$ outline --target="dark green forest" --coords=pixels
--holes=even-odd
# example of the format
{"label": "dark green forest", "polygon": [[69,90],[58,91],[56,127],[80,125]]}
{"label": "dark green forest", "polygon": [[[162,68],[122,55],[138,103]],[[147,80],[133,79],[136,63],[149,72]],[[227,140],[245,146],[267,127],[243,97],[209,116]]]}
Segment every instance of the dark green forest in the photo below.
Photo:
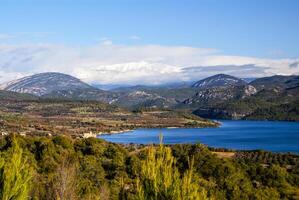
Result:
{"label": "dark green forest", "polygon": [[146,146],[140,145],[122,145],[110,143],[95,138],[81,139],[72,139],[65,136],[45,137],[24,137],[9,135],[0,139],[0,199],[7,200],[32,199],[136,199],[144,200],[199,199],[299,199],[299,159],[297,155],[287,154],[278,154],[262,151],[238,152],[231,158],[220,158],[213,154],[211,149],[201,144],[167,145]]}

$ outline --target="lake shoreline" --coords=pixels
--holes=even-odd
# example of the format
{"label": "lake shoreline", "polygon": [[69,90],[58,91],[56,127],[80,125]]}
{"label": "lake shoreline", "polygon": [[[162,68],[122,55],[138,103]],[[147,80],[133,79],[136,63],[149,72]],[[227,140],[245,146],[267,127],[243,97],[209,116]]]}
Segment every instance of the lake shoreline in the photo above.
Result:
{"label": "lake shoreline", "polygon": [[142,144],[159,143],[158,137],[162,131],[164,138],[164,144],[188,144],[201,143],[214,148],[219,148],[239,150],[261,150],[276,152],[290,152],[298,154],[299,152],[299,144],[297,144],[299,140],[299,123],[288,122],[266,121],[221,120],[221,125],[217,128],[176,128],[172,127],[156,128],[143,128],[131,130],[128,132],[122,132],[118,134],[113,134],[99,135],[96,137],[112,142],[124,144],[131,144],[129,143]]}

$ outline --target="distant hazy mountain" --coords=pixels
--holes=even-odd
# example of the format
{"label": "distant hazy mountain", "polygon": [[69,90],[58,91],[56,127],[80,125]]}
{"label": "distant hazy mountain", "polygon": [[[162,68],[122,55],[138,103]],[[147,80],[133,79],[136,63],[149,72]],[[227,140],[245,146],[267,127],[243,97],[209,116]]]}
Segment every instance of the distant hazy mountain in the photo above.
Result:
{"label": "distant hazy mountain", "polygon": [[153,85],[135,85],[127,86],[125,85],[117,87],[111,89],[112,91],[121,92],[128,91],[145,90],[164,90],[175,89],[190,88],[190,87],[192,84],[192,82],[187,82],[183,81],[185,82],[174,82],[165,84]]}
{"label": "distant hazy mountain", "polygon": [[29,76],[13,81],[7,83],[0,86],[1,89],[8,91],[12,91],[20,93],[24,93],[33,94],[38,96],[42,96],[46,94],[48,94],[54,91],[66,90],[73,89],[89,89],[93,88],[91,86],[72,76],[60,73],[54,73],[50,72],[52,73],[42,73]]}
{"label": "distant hazy mountain", "polygon": [[113,90],[121,88],[125,88],[132,87],[132,85],[120,84],[91,84],[91,86],[93,86],[95,88],[108,91],[109,90]]}
{"label": "distant hazy mountain", "polygon": [[119,93],[119,97],[114,100],[113,103],[125,107],[134,108],[143,107],[160,108],[164,108],[169,107],[175,104],[177,102],[176,101],[170,98],[165,97],[161,96],[154,91],[150,90],[145,91],[143,90],[135,90],[133,91],[128,91],[121,93]]}
{"label": "distant hazy mountain", "polygon": [[236,77],[224,74],[218,74],[201,80],[193,84],[192,87],[197,88],[209,88],[218,87],[237,86],[245,85],[247,84],[246,81]]}
{"label": "distant hazy mountain", "polygon": [[258,78],[242,78],[245,82],[249,83],[257,79]]}
{"label": "distant hazy mountain", "polygon": [[196,88],[191,88],[189,83],[189,87],[182,87],[174,88],[166,86],[139,86],[120,88],[113,90],[113,92],[117,93],[119,97],[113,102],[122,106],[133,108],[139,107],[158,108],[167,108],[175,106],[178,103],[193,95],[196,91]]}

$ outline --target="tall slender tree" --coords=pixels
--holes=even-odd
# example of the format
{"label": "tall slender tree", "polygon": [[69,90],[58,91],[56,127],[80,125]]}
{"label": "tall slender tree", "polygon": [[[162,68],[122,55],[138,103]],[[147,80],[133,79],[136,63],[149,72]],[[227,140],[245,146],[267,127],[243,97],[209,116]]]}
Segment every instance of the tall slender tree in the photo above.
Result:
{"label": "tall slender tree", "polygon": [[22,148],[18,144],[15,138],[13,140],[13,145],[11,149],[9,154],[3,158],[0,158],[0,200],[23,200],[28,199],[30,189],[30,185],[33,175],[33,169],[30,165],[27,158],[23,152]]}
{"label": "tall slender tree", "polygon": [[193,165],[193,161],[189,162],[189,168],[183,176],[181,176],[176,165],[176,160],[172,154],[170,147],[166,147],[161,143],[158,148],[152,146],[147,149],[147,156],[146,160],[142,161],[141,166],[141,170],[140,175],[136,182],[137,198],[139,200],[166,200],[170,199],[175,200],[203,200],[207,199],[207,197],[204,189],[200,187],[198,183],[194,180]]}

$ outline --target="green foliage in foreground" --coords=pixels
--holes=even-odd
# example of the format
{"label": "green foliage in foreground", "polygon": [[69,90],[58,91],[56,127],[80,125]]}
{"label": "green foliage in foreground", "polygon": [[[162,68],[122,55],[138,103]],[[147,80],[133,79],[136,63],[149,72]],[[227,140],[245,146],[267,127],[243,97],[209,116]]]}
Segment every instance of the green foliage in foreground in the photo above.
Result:
{"label": "green foliage in foreground", "polygon": [[208,199],[206,195],[205,189],[200,186],[197,177],[194,176],[193,165],[193,161],[189,162],[189,167],[183,175],[182,178],[176,166],[176,160],[172,154],[171,148],[161,145],[157,148],[150,146],[147,150],[147,158],[143,161],[141,161],[141,170],[140,177],[137,178],[137,195],[138,199],[143,200],[166,200],[170,199],[177,200],[201,200]]}
{"label": "green foliage in foreground", "polygon": [[3,200],[20,200],[27,199],[29,196],[30,185],[33,175],[33,171],[26,157],[23,153],[23,151],[15,141],[12,147],[7,153],[0,157],[0,198]]}
{"label": "green foliage in foreground", "polygon": [[94,200],[98,199],[105,200],[113,199],[152,200],[167,200],[228,199],[267,199],[299,199],[299,163],[298,156],[290,155],[280,156],[276,154],[255,152],[249,154],[243,152],[234,158],[219,158],[206,147],[199,144],[195,145],[151,146],[140,147],[132,146],[124,147],[120,145],[108,143],[94,138],[74,140],[61,136],[51,138],[39,137],[18,137],[8,136],[0,140],[0,190],[1,198],[6,200],[33,199],[45,199],[74,200],[79,199]]}

